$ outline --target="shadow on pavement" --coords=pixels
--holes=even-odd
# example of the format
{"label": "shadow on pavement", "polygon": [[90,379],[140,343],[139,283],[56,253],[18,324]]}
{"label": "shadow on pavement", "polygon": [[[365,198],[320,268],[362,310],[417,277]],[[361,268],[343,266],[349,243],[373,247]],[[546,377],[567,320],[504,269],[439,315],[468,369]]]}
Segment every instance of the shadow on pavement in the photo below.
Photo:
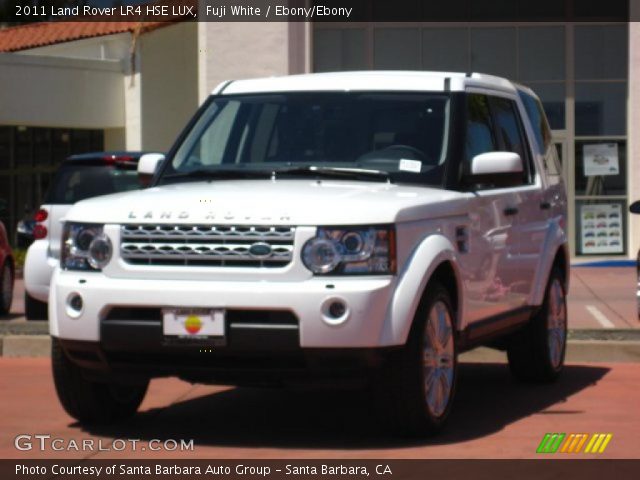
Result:
{"label": "shadow on pavement", "polygon": [[[579,366],[568,366],[558,383],[549,385],[531,385],[518,383],[512,379],[505,364],[461,364],[457,396],[449,422],[443,433],[437,437],[423,440],[409,440],[391,436],[380,428],[368,394],[362,391],[355,392],[299,391],[283,389],[265,389],[237,388],[176,403],[166,408],[154,409],[141,413],[126,423],[109,427],[86,427],[88,433],[117,438],[161,439],[193,439],[196,446],[289,448],[298,449],[376,449],[413,446],[428,444],[452,444],[486,436],[501,430],[507,425],[534,414],[556,415],[579,414],[584,412],[565,409],[563,405],[568,397],[594,385],[608,373],[609,369],[601,367]],[[74,423],[73,428],[83,428]]]}

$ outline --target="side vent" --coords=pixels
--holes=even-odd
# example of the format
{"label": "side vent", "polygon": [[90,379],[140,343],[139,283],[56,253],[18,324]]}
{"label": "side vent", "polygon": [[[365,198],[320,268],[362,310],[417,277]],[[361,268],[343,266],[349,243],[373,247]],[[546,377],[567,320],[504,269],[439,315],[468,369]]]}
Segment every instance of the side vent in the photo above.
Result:
{"label": "side vent", "polygon": [[469,239],[468,230],[466,226],[457,226],[455,232],[456,244],[457,248],[460,253],[468,253],[469,249]]}

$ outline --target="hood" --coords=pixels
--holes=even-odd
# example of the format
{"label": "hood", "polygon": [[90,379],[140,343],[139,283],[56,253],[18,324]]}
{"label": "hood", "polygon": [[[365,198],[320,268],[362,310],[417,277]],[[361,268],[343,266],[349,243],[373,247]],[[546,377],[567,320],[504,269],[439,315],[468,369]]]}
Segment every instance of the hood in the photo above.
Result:
{"label": "hood", "polygon": [[465,214],[465,194],[440,189],[373,182],[298,180],[250,180],[199,182],[189,182],[93,198],[75,204],[64,220],[72,221],[109,223],[168,223],[195,224],[199,223],[273,225],[343,225],[392,223],[460,214]]}

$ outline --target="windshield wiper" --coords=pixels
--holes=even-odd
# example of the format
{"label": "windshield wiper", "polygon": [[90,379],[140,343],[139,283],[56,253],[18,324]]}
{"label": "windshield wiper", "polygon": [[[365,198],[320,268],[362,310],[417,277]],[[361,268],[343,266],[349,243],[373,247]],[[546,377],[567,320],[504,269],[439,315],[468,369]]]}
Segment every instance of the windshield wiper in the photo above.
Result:
{"label": "windshield wiper", "polygon": [[272,172],[263,170],[263,171],[235,169],[198,169],[181,172],[179,172],[163,175],[160,179],[161,183],[164,180],[187,179],[232,179],[255,178],[270,178]]}
{"label": "windshield wiper", "polygon": [[326,167],[310,165],[280,169],[274,169],[272,172],[272,178],[277,178],[281,175],[321,176],[332,178],[358,178],[356,179],[368,178],[381,179],[391,183],[391,177],[389,172],[381,170],[344,167]]}

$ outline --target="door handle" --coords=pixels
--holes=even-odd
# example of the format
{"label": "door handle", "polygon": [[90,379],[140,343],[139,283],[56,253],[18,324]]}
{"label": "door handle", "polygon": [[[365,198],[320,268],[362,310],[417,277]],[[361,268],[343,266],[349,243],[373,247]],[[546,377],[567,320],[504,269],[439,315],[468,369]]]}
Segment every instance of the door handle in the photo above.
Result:
{"label": "door handle", "polygon": [[504,215],[507,216],[513,216],[518,214],[519,213],[519,209],[516,207],[508,207],[504,209]]}

